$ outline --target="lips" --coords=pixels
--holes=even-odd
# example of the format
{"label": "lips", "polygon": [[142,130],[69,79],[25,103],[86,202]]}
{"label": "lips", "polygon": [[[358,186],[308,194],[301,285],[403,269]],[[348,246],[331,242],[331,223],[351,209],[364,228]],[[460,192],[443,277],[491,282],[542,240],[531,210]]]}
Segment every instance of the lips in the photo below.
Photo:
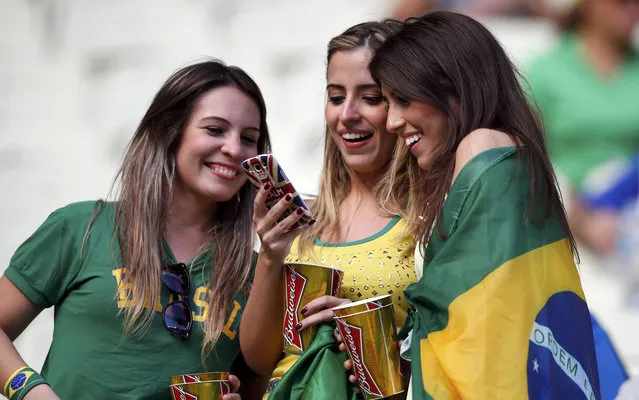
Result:
{"label": "lips", "polygon": [[350,143],[356,143],[364,141],[372,137],[374,133],[366,132],[343,132],[345,133],[341,133],[341,137],[346,141]]}
{"label": "lips", "polygon": [[419,142],[423,135],[419,133],[416,133],[412,134],[405,136],[405,142],[408,147],[410,147],[416,143]]}
{"label": "lips", "polygon": [[232,166],[226,164],[216,163],[205,163],[206,166],[211,169],[213,173],[222,178],[230,180],[235,179],[239,174],[239,170]]}

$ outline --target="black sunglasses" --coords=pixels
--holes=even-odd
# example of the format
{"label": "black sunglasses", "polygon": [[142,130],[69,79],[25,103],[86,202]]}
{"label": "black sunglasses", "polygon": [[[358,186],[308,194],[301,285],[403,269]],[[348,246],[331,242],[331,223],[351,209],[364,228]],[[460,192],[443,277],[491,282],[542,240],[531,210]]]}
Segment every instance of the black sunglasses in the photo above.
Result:
{"label": "black sunglasses", "polygon": [[188,298],[190,287],[190,277],[187,269],[184,263],[165,265],[162,270],[162,281],[165,287],[172,293],[181,295],[183,299],[170,302],[163,310],[163,320],[165,328],[185,340],[189,338],[192,326],[192,313]]}

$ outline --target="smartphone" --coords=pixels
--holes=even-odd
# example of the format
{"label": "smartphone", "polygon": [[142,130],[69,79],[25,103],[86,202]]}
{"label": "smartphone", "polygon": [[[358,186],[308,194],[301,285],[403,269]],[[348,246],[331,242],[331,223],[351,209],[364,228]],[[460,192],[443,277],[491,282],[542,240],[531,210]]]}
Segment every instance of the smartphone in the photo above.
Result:
{"label": "smartphone", "polygon": [[271,183],[271,189],[266,200],[266,205],[269,210],[281,199],[289,193],[294,197],[289,207],[278,221],[279,222],[295,211],[300,208],[304,211],[300,219],[293,227],[307,224],[313,219],[310,210],[292,184],[275,158],[272,154],[261,154],[243,161],[242,166],[250,182],[254,184],[257,188],[262,188],[266,183]]}

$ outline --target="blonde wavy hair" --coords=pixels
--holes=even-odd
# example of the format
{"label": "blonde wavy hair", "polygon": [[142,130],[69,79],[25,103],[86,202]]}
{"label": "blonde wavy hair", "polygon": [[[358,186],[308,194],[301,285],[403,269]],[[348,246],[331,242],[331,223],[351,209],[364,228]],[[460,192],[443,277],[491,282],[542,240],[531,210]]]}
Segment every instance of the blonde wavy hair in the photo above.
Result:
{"label": "blonde wavy hair", "polygon": [[[336,144],[330,136],[328,127],[326,127],[325,138],[325,147],[323,165],[318,196],[312,202],[311,209],[317,222],[300,236],[298,248],[300,254],[311,254],[312,242],[323,233],[331,231],[337,222],[339,206],[351,189],[353,180],[357,179],[356,175],[346,163]],[[381,46],[386,39],[401,29],[404,23],[396,20],[388,19],[383,21],[373,21],[356,24],[329,41],[327,52],[327,66],[335,53],[342,51],[347,52],[363,48],[367,48],[374,52]],[[382,214],[388,216],[402,215],[402,211],[406,204],[409,191],[407,171],[399,168],[393,176],[389,167],[375,187],[375,194]],[[398,140],[394,152],[393,159],[406,160],[407,149],[403,142]],[[402,240],[410,235],[409,230],[404,230]]]}

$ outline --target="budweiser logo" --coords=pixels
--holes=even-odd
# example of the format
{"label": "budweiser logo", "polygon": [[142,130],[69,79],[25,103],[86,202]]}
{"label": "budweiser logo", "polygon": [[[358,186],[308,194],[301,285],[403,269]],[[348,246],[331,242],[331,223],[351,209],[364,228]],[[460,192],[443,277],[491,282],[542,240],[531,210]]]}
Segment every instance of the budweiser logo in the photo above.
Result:
{"label": "budweiser logo", "polygon": [[198,400],[198,397],[189,393],[185,392],[181,387],[177,386],[171,386],[171,390],[174,398],[176,399],[183,400]]}
{"label": "budweiser logo", "polygon": [[286,274],[286,310],[284,320],[284,327],[283,331],[285,340],[291,345],[303,351],[303,347],[301,333],[294,328],[299,323],[298,312],[307,279],[296,271],[294,267],[288,266]]}
{"label": "budweiser logo", "polygon": [[382,397],[381,390],[366,367],[363,350],[362,341],[362,332],[361,328],[348,324],[339,319],[336,320],[336,321],[353,362],[355,374],[361,389],[369,394]]}
{"label": "budweiser logo", "polygon": [[200,378],[197,376],[187,375],[183,375],[184,382],[187,383],[193,383],[200,382]]}

